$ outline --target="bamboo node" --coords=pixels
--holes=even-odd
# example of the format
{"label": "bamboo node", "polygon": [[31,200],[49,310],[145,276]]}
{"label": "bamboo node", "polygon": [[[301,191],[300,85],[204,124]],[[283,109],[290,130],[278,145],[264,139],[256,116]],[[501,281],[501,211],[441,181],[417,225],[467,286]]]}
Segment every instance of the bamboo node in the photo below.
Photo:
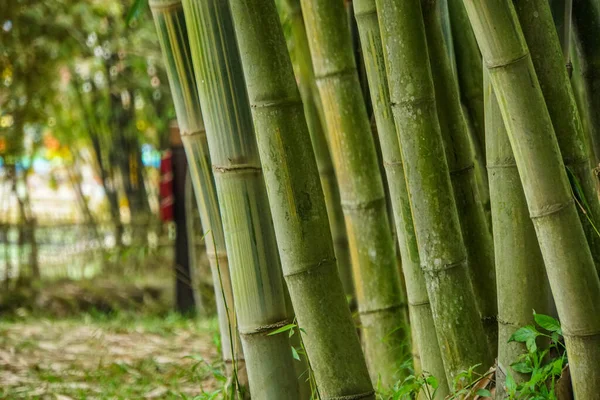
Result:
{"label": "bamboo node", "polygon": [[181,8],[182,4],[181,0],[150,0],[149,3],[151,9],[154,10],[166,10],[170,9]]}
{"label": "bamboo node", "polygon": [[315,80],[318,82],[324,80],[339,78],[346,76],[351,76],[357,74],[355,66],[353,64],[353,66],[339,70],[322,74],[315,74]]}
{"label": "bamboo node", "polygon": [[406,108],[410,107],[413,108],[420,106],[435,106],[435,96],[425,96],[418,98],[412,97],[408,98],[398,101],[390,101],[390,106],[393,108],[399,107]]}
{"label": "bamboo node", "polygon": [[465,173],[474,169],[474,163],[472,163],[464,167],[454,170],[450,171],[450,175],[453,176],[459,175]]}
{"label": "bamboo node", "polygon": [[213,165],[213,171],[220,173],[233,172],[242,173],[262,173],[262,168],[253,165],[245,164],[238,164],[240,165],[226,166],[219,166]]}
{"label": "bamboo node", "polygon": [[368,392],[356,394],[341,396],[331,397],[325,399],[329,400],[355,400],[367,398],[371,398],[375,393],[373,390]]}
{"label": "bamboo node", "polygon": [[439,267],[429,268],[428,269],[426,264],[421,266],[422,271],[427,273],[431,273],[431,274],[448,270],[467,265],[467,259],[466,257],[461,260],[457,262],[444,264]]}
{"label": "bamboo node", "polygon": [[565,337],[576,338],[585,338],[600,337],[600,331],[597,330],[589,332],[585,331],[573,332],[574,333],[568,332],[563,327],[562,329],[564,338]]}
{"label": "bamboo node", "polygon": [[189,137],[194,136],[202,136],[206,137],[206,131],[205,129],[201,129],[199,130],[195,130],[190,132],[182,131],[181,132],[181,136]]}
{"label": "bamboo node", "polygon": [[323,259],[316,263],[310,263],[303,269],[283,274],[284,278],[294,277],[299,275],[312,273],[312,272],[321,270],[321,266],[327,265],[331,265],[336,266],[337,261],[335,257],[331,258],[327,258]]}
{"label": "bamboo node", "polygon": [[569,200],[563,203],[553,204],[544,207],[539,210],[530,211],[530,219],[538,219],[544,217],[550,216],[559,212],[575,203],[572,197]]}
{"label": "bamboo node", "polygon": [[268,324],[259,326],[249,329],[242,329],[240,326],[239,331],[240,335],[250,336],[255,335],[261,335],[267,333],[269,333],[274,330],[285,326],[293,323],[293,320],[286,319],[272,324]]}
{"label": "bamboo node", "polygon": [[413,307],[417,307],[430,306],[430,301],[428,300],[424,301],[418,302],[408,302],[409,306]]}
{"label": "bamboo node", "polygon": [[359,307],[359,314],[362,315],[372,314],[382,312],[389,312],[397,309],[406,308],[407,304],[403,302],[401,303],[395,304],[387,306],[370,309],[361,309],[360,305]]}
{"label": "bamboo node", "polygon": [[284,107],[298,106],[303,104],[300,98],[296,97],[297,98],[287,98],[275,99],[271,100],[257,101],[251,104],[251,108],[255,109],[258,108]]}
{"label": "bamboo node", "polygon": [[488,70],[506,67],[519,62],[525,59],[530,55],[529,51],[525,48],[525,52],[517,57],[512,57],[507,59],[491,60],[490,62],[486,62],[486,66]]}
{"label": "bamboo node", "polygon": [[373,208],[378,205],[382,202],[385,202],[385,196],[381,196],[371,200],[365,201],[354,202],[342,201],[342,209],[345,211],[349,211],[364,210],[368,209]]}

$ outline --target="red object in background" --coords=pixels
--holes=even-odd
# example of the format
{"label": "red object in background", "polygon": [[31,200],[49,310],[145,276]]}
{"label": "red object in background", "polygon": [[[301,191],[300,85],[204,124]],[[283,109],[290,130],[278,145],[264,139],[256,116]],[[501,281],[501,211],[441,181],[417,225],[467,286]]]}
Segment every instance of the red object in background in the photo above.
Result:
{"label": "red object in background", "polygon": [[160,169],[160,187],[159,191],[160,207],[160,217],[163,222],[173,221],[174,217],[174,204],[173,181],[173,175],[172,152],[168,150],[163,153],[161,158]]}

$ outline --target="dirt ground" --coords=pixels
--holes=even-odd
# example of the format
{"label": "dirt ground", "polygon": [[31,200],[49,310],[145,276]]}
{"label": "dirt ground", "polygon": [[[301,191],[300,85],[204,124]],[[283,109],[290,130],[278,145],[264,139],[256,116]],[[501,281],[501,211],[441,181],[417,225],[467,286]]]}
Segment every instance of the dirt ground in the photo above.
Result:
{"label": "dirt ground", "polygon": [[210,398],[210,394],[222,386],[222,378],[219,362],[218,338],[216,324],[213,320],[196,322],[173,316],[135,319],[126,317],[101,320],[93,317],[60,320],[43,320],[31,317],[0,323],[0,399],[133,399]]}

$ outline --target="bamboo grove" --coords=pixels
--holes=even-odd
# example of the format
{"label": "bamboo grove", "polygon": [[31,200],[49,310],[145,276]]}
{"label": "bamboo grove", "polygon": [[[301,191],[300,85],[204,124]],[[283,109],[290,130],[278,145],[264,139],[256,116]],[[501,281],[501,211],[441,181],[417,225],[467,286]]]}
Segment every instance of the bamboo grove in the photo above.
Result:
{"label": "bamboo grove", "polygon": [[[547,394],[568,368],[575,399],[600,399],[600,208],[597,171],[600,138],[599,77],[600,0],[485,0],[150,0],[197,199],[213,272],[230,398],[279,399],[370,399],[420,395],[427,399],[474,395],[464,381],[468,370],[490,383],[472,387],[480,397],[522,398],[533,371],[523,367],[523,355],[554,344],[566,348],[557,371],[543,385]],[[544,336],[533,327],[535,323],[546,329]],[[409,393],[408,384],[420,387]]]}

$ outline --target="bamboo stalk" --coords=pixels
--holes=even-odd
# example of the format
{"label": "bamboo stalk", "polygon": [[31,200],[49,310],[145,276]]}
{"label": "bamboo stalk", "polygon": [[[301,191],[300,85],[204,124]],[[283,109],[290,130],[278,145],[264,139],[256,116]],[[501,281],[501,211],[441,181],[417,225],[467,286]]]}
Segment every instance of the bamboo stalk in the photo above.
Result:
{"label": "bamboo stalk", "polygon": [[600,273],[600,237],[594,224],[600,224],[600,204],[589,158],[589,151],[586,145],[585,134],[570,80],[565,65],[563,55],[547,0],[515,0],[514,3],[532,59],[552,122],[565,167],[573,174],[582,190],[584,199],[580,199],[578,210],[580,218],[597,269]]}
{"label": "bamboo stalk", "polygon": [[247,366],[251,394],[254,399],[295,399],[300,396],[287,335],[268,335],[272,330],[293,322],[286,308],[285,293],[260,162],[254,139],[252,122],[228,3],[220,0],[202,1],[187,0],[183,3],[200,101],[204,115],[211,159],[223,225],[239,328]]}
{"label": "bamboo stalk", "polygon": [[407,353],[405,305],[401,291],[394,244],[388,218],[382,182],[377,163],[377,157],[363,98],[358,80],[349,31],[345,21],[345,10],[342,1],[318,0],[301,0],[317,84],[324,107],[332,154],[338,180],[352,256],[354,278],[364,344],[371,377],[375,383],[379,378],[384,386],[392,385]]}
{"label": "bamboo stalk", "polygon": [[481,55],[462,0],[440,0],[449,2],[449,12],[451,23],[453,41],[447,45],[454,48],[456,59],[460,96],[463,107],[463,114],[467,122],[468,134],[474,155],[475,167],[475,176],[477,181],[481,202],[490,223],[490,202],[489,187],[486,168],[484,113],[482,63]]}
{"label": "bamboo stalk", "polygon": [[439,388],[435,397],[442,399],[449,393],[432,314],[424,278],[419,263],[419,257],[406,185],[400,147],[392,113],[384,59],[384,51],[382,45],[375,0],[354,0],[354,10],[358,25],[377,126],[390,194],[395,225],[398,236],[402,261],[402,269],[406,284],[411,325],[414,330],[413,338],[416,342],[422,370],[438,378]]}
{"label": "bamboo stalk", "polygon": [[352,278],[351,259],[343,212],[341,206],[339,188],[327,141],[325,129],[326,122],[320,98],[316,84],[304,21],[300,4],[300,0],[285,0],[285,13],[290,22],[293,41],[288,41],[288,49],[291,55],[300,93],[304,106],[304,110],[309,130],[323,189],[335,252],[338,263],[338,270],[347,298],[354,298],[354,291]]}
{"label": "bamboo stalk", "polygon": [[468,130],[460,102],[457,83],[451,69],[444,43],[439,9],[432,0],[422,0],[422,9],[433,79],[438,117],[461,227],[469,263],[469,272],[486,334],[493,353],[496,354],[497,340],[497,312],[493,241],[491,235],[480,199],[474,172],[474,158],[468,136]]}
{"label": "bamboo stalk", "polygon": [[454,42],[453,42],[456,58],[457,67],[461,98],[468,111],[468,116],[472,123],[476,137],[476,145],[483,155],[484,160],[486,151],[485,136],[483,86],[483,77],[482,72],[483,66],[480,52],[471,26],[463,4],[461,0],[447,0],[449,4],[449,13],[451,20],[451,25]]}
{"label": "bamboo stalk", "polygon": [[[336,399],[347,396],[355,398],[375,398],[363,354],[338,274],[332,241],[317,167],[299,93],[275,5],[271,0],[231,0],[232,13],[236,29],[256,131],[256,135],[277,236],[284,275],[299,324],[306,332],[303,338],[321,399]],[[332,364],[345,367],[331,369]]]}
{"label": "bamboo stalk", "polygon": [[574,0],[573,9],[574,24],[580,43],[580,47],[582,51],[582,68],[587,87],[589,102],[588,106],[590,110],[589,114],[592,121],[590,134],[595,156],[594,164],[600,163],[600,115],[597,111],[600,107],[600,3],[596,0]]}
{"label": "bamboo stalk", "polygon": [[229,376],[245,385],[247,380],[243,354],[237,330],[237,324],[224,235],[212,171],[206,136],[193,69],[182,6],[181,1],[165,0],[151,0],[150,2],[172,94],[182,138],[187,155],[190,174],[201,219],[207,253],[214,285],[215,297],[221,340],[222,354]]}
{"label": "bamboo stalk", "polygon": [[504,398],[504,385],[508,369],[517,383],[526,380],[526,376],[509,367],[527,350],[523,343],[507,342],[517,329],[534,323],[532,310],[542,314],[549,314],[550,295],[542,257],[533,224],[530,220],[525,197],[512,151],[497,101],[490,83],[486,85],[485,100],[487,163],[490,186],[498,294],[498,367],[496,373],[498,399]]}
{"label": "bamboo stalk", "polygon": [[392,109],[398,133],[419,253],[447,378],[450,382],[460,372],[478,363],[482,363],[482,370],[492,363],[491,357],[468,273],[466,249],[463,242],[439,125],[428,53],[420,0],[377,0],[377,8],[385,56]]}
{"label": "bamboo stalk", "polygon": [[565,338],[575,396],[582,399],[600,399],[596,383],[600,381],[600,313],[600,281],[578,216],[552,124],[525,40],[512,2],[505,0],[489,0],[484,2],[465,0],[465,4],[494,87],[517,164],[532,220],[536,231]]}

